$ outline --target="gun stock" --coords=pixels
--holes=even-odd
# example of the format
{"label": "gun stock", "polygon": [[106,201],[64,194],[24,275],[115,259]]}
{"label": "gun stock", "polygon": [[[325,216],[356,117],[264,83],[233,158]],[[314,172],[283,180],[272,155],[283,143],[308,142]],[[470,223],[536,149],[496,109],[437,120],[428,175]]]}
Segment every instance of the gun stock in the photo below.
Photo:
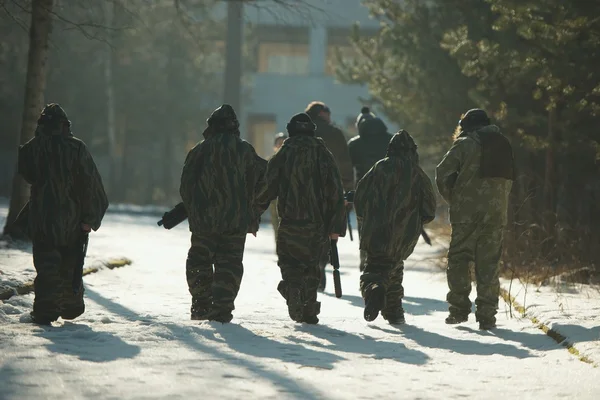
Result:
{"label": "gun stock", "polygon": [[430,237],[428,235],[424,229],[422,227],[421,234],[424,240],[427,244],[431,246],[432,244]]}
{"label": "gun stock", "polygon": [[337,246],[337,240],[331,239],[330,242],[331,249],[330,256],[330,260],[332,265],[334,269],[333,273],[334,281],[335,294],[337,298],[341,298],[342,294],[341,279],[339,270],[340,266],[339,261],[339,256]]}
{"label": "gun stock", "polygon": [[171,229],[179,224],[184,221],[188,217],[187,212],[184,206],[183,202],[178,204],[172,209],[164,214],[162,219],[157,222],[157,226],[162,226],[166,229]]}
{"label": "gun stock", "polygon": [[350,240],[353,241],[353,235],[351,222],[350,217],[350,212],[348,212],[347,215],[347,226],[349,234]]}
{"label": "gun stock", "polygon": [[82,287],[83,270],[88,247],[89,239],[89,234],[86,233],[82,235],[80,245],[81,253],[80,253],[77,265],[75,267],[72,280],[72,286],[73,292],[76,296],[78,294]]}

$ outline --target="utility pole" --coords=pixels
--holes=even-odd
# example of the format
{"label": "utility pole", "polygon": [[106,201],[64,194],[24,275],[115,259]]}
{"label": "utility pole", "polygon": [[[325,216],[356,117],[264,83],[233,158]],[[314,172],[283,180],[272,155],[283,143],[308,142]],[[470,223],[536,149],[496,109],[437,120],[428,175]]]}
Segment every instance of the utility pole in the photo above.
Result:
{"label": "utility pole", "polygon": [[226,48],[226,54],[224,92],[223,102],[231,105],[239,117],[241,114],[241,107],[242,103],[241,99],[242,65],[243,23],[243,1],[227,1],[227,25]]}

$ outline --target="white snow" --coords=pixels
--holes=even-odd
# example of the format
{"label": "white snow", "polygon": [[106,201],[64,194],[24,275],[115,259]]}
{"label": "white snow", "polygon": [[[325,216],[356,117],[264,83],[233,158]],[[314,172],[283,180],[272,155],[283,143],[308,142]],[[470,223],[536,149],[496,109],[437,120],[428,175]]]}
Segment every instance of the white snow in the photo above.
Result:
{"label": "white snow", "polygon": [[[184,224],[168,232],[156,226],[157,217],[109,214],[99,232],[90,235],[89,257],[126,256],[134,261],[131,266],[85,276],[87,313],[74,321],[60,321],[50,328],[18,322],[22,314],[29,310],[33,295],[15,296],[0,305],[0,399],[74,398],[115,399],[245,398],[302,399],[424,399],[470,398],[503,399],[517,396],[521,399],[556,398],[597,399],[600,393],[600,369],[578,360],[525,319],[511,318],[503,302],[498,317],[499,328],[491,332],[478,331],[474,318],[460,326],[446,326],[443,321],[447,312],[445,275],[428,260],[436,250],[420,243],[414,256],[407,262],[405,277],[407,324],[396,329],[380,318],[369,324],[362,319],[362,300],[359,293],[358,242],[344,238],[339,242],[344,298],[333,297],[330,269],[327,293],[318,295],[323,307],[318,326],[296,324],[289,319],[285,303],[275,288],[280,277],[274,252],[274,239],[270,225],[262,225],[258,238],[248,236],[244,261],[245,273],[232,324],[189,321],[190,298],[185,279],[185,264],[190,236]],[[0,249],[0,270],[31,267],[31,254]],[[590,326],[599,326],[597,313]]]}

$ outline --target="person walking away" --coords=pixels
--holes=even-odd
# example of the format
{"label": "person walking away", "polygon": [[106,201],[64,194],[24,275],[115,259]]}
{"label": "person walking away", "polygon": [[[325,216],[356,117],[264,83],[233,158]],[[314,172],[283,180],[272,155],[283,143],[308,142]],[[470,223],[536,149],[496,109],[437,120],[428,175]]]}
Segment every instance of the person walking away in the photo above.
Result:
{"label": "person walking away", "polygon": [[108,205],[108,201],[101,178],[94,161],[84,142],[74,136],[71,130],[71,122],[59,103],[50,103],[43,109],[38,120],[35,136],[19,148],[18,171],[31,186],[30,200],[27,207],[29,232],[33,247],[33,260],[37,275],[34,281],[34,300],[31,318],[34,323],[49,324],[59,318],[71,320],[83,314],[85,310],[83,281],[75,269],[83,268],[85,242],[90,231],[99,229]]}
{"label": "person walking away", "polygon": [[[354,189],[354,175],[346,138],[342,130],[332,124],[331,117],[331,110],[325,103],[317,101],[312,101],[306,108],[305,112],[316,125],[316,136],[322,139],[327,147],[333,155],[341,177],[343,189],[346,193]],[[326,280],[325,269],[329,261],[329,247],[323,249],[323,253],[320,258],[320,280],[319,291],[324,291],[326,286]],[[346,207],[350,210],[351,205],[345,202]]]}
{"label": "person walking away", "polygon": [[419,165],[416,144],[408,132],[402,130],[393,136],[389,144],[386,157],[376,163],[358,183],[355,195],[355,206],[357,217],[361,222],[360,249],[366,253],[365,268],[360,280],[361,293],[365,302],[364,317],[367,321],[374,321],[381,310],[383,318],[392,324],[403,324],[405,320],[402,302],[404,295],[403,280],[404,262],[413,252],[424,225],[432,221],[435,217],[436,201],[432,183]]}
{"label": "person walking away", "polygon": [[448,255],[447,278],[449,289],[446,300],[449,304],[449,315],[446,319],[446,324],[457,324],[468,320],[472,304],[469,298],[471,287],[469,263],[474,261],[477,287],[476,316],[480,329],[488,330],[495,328],[499,293],[499,261],[502,253],[503,231],[506,224],[509,196],[515,176],[513,151],[509,141],[496,125],[492,125],[485,111],[473,108],[463,115],[455,132],[453,145],[436,168],[436,182],[439,192],[448,204],[452,233]]}
{"label": "person walking away", "polygon": [[242,262],[247,232],[256,235],[260,214],[255,214],[254,200],[262,172],[266,166],[266,160],[261,159],[250,144],[240,138],[239,125],[236,114],[230,105],[224,104],[213,112],[207,120],[208,126],[204,132],[204,140],[195,146],[187,155],[181,177],[180,194],[188,215],[191,243],[186,264],[186,273],[189,291],[192,297],[191,320],[212,320],[224,323],[230,322],[233,317],[232,313],[243,275]]}
{"label": "person walking away", "polygon": [[[355,172],[357,181],[361,179],[371,168],[377,162],[385,157],[388,146],[393,135],[388,132],[388,128],[383,121],[370,111],[369,107],[363,107],[356,120],[356,127],[359,134],[348,141],[348,145],[351,162]],[[366,253],[360,249],[360,261],[359,270],[363,273]],[[361,225],[358,224],[358,231],[360,236]]]}
{"label": "person walking away", "polygon": [[329,240],[344,236],[346,228],[345,210],[341,178],[333,156],[326,146],[322,139],[315,137],[316,126],[307,114],[303,113],[293,116],[287,126],[289,137],[278,152],[269,161],[266,174],[266,184],[257,199],[258,213],[264,211],[273,199],[278,198],[277,209],[281,221],[276,239],[278,262],[283,280],[278,284],[278,290],[286,300],[289,316],[293,321],[314,324],[319,323],[320,304],[317,300],[317,290],[320,282],[319,271],[319,260],[324,248],[329,247]]}

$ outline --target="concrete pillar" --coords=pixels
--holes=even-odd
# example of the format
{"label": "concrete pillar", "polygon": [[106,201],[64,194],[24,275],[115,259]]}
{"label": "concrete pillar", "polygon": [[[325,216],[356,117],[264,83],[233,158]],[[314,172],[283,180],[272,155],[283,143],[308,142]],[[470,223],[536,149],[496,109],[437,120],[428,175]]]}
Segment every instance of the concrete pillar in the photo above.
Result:
{"label": "concrete pillar", "polygon": [[323,26],[309,26],[309,74],[319,76],[324,74],[325,70],[327,51],[327,29]]}

